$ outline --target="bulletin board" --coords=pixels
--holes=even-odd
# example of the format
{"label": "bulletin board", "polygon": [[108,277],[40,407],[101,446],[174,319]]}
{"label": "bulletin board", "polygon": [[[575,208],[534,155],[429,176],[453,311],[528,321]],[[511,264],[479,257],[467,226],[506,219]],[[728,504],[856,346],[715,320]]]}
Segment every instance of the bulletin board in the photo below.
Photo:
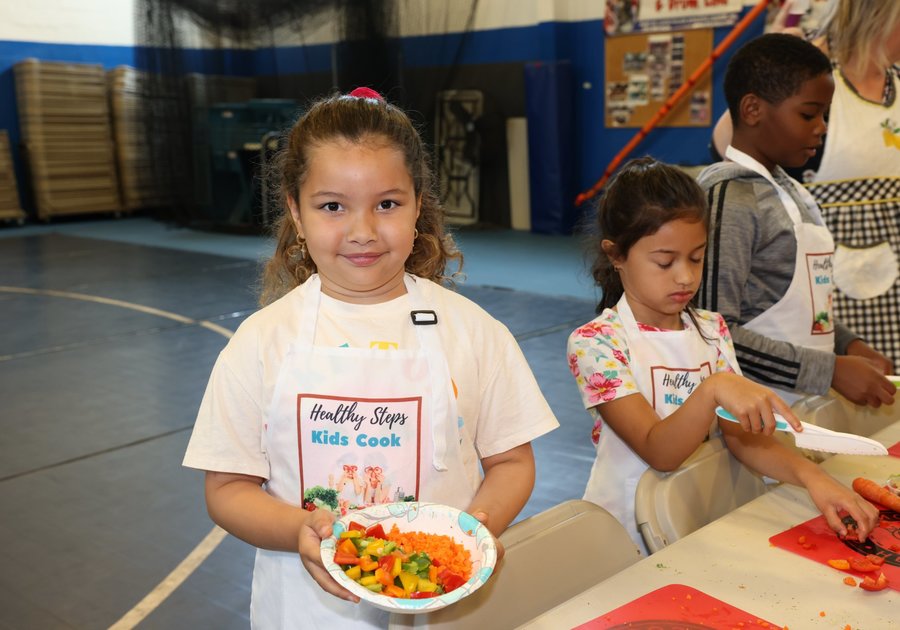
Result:
{"label": "bulletin board", "polygon": [[[607,127],[641,127],[652,118],[665,102],[711,54],[713,35],[712,28],[660,33],[626,35],[606,38],[606,70],[605,119]],[[661,121],[660,126],[675,127],[705,127],[711,125],[712,98],[711,73],[707,72],[704,76]]]}

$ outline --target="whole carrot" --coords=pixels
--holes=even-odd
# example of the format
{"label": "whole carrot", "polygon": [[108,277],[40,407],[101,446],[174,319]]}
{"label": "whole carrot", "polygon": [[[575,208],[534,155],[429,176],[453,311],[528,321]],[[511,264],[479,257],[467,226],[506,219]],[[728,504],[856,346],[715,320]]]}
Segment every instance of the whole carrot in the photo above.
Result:
{"label": "whole carrot", "polygon": [[900,512],[900,498],[885,488],[870,479],[859,477],[853,480],[852,485],[853,489],[860,495],[868,500],[881,505],[894,511]]}

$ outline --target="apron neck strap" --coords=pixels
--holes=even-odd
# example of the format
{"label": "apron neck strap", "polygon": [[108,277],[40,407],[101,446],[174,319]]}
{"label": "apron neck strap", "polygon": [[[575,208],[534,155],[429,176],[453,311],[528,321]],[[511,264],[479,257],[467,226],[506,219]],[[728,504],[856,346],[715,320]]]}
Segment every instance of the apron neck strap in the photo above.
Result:
{"label": "apron neck strap", "polygon": [[781,201],[792,221],[796,226],[803,222],[800,210],[795,200],[786,189],[785,185],[793,188],[802,199],[815,223],[820,225],[824,224],[819,208],[811,194],[804,188],[795,184],[789,177],[785,176],[783,185],[779,183],[770,171],[756,159],[730,145],[726,149],[725,154],[726,158],[752,171],[766,179],[775,189]]}
{"label": "apron neck strap", "polygon": [[[455,407],[448,398],[452,389],[450,372],[437,329],[440,317],[437,325],[414,325],[411,318],[407,320],[407,325],[413,326],[420,348],[424,355],[429,369],[430,400],[432,411],[432,438],[434,447],[433,465],[436,470],[443,471],[448,469],[446,462],[449,443],[456,434],[456,417],[450,417]],[[321,281],[318,274],[314,274],[304,284],[306,291],[304,298],[299,329],[298,342],[312,347],[315,337],[316,324],[321,302]],[[429,305],[415,279],[409,274],[404,274],[404,281],[411,311],[420,311],[429,310]]]}
{"label": "apron neck strap", "polygon": [[[625,293],[623,293],[616,305],[616,309],[620,320],[625,328],[630,332],[635,331],[640,331],[638,324],[631,308],[627,300]],[[679,315],[683,328],[690,328],[692,327],[690,318],[686,310],[682,310]]]}
{"label": "apron neck strap", "polygon": [[[415,329],[419,343],[428,364],[430,378],[432,415],[433,467],[438,471],[447,471],[448,467],[446,462],[449,445],[456,435],[456,418],[452,411],[455,407],[449,397],[452,389],[450,371],[437,329],[440,324],[440,317],[447,314],[436,315],[435,324],[416,325],[411,313],[410,323]],[[411,311],[428,311],[429,305],[415,279],[407,273],[404,277]]]}

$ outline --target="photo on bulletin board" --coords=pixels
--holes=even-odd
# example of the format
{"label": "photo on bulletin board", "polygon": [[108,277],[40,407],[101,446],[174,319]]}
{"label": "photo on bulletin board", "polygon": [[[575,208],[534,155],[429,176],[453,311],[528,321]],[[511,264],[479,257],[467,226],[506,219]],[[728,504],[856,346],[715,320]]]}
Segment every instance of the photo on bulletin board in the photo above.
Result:
{"label": "photo on bulletin board", "polygon": [[[607,127],[642,127],[687,80],[690,75],[712,53],[712,29],[698,29],[688,31],[629,35],[606,39],[605,123]],[[712,97],[711,77],[708,72],[661,121],[660,126],[677,127],[705,127],[711,125]]]}
{"label": "photo on bulletin board", "polygon": [[733,25],[745,4],[744,0],[607,0],[604,20],[605,30],[608,35],[615,36],[632,33],[680,30]]}

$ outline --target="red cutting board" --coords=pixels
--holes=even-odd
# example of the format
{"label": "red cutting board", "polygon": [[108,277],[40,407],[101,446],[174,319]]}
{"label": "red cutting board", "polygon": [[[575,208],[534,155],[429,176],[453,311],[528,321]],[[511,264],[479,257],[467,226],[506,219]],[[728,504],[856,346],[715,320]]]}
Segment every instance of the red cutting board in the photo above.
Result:
{"label": "red cutting board", "polygon": [[[841,540],[829,527],[823,516],[819,516],[770,538],[772,544],[825,565],[829,559],[847,559],[853,556],[864,556],[872,553],[885,559],[879,570],[889,581],[889,587],[900,592],[900,513],[890,510],[881,510],[879,526],[874,529],[865,543],[861,543],[857,540]],[[843,571],[861,579],[867,575],[877,578],[879,572],[865,573],[849,570]]]}
{"label": "red cutting board", "polygon": [[900,442],[899,442],[888,448],[888,454],[895,457],[900,457]]}
{"label": "red cutting board", "polygon": [[782,628],[686,585],[672,584],[656,590],[582,625],[574,630],[626,629],[633,630],[705,630],[712,628],[768,628],[773,630]]}

